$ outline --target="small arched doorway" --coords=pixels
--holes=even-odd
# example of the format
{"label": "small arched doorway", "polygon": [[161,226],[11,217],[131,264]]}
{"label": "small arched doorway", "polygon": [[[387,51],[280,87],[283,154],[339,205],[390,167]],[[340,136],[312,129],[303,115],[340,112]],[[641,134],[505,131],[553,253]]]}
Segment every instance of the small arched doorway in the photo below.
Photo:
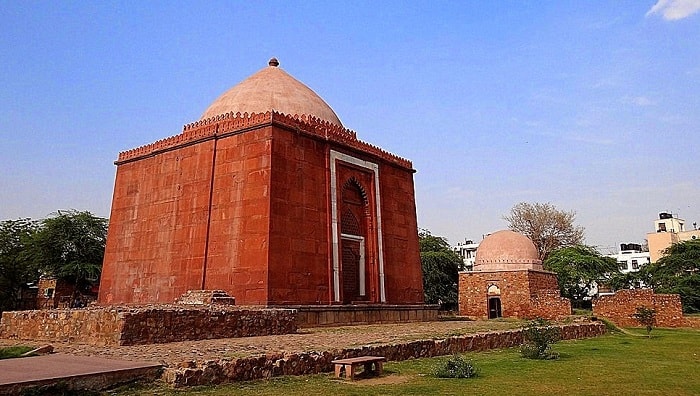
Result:
{"label": "small arched doorway", "polygon": [[341,198],[341,269],[342,304],[350,304],[354,302],[367,300],[367,276],[366,259],[367,219],[368,212],[366,195],[355,179],[350,179],[343,187]]}
{"label": "small arched doorway", "polygon": [[493,319],[502,317],[501,301],[500,296],[500,290],[498,286],[493,284],[488,287],[487,292],[488,319]]}

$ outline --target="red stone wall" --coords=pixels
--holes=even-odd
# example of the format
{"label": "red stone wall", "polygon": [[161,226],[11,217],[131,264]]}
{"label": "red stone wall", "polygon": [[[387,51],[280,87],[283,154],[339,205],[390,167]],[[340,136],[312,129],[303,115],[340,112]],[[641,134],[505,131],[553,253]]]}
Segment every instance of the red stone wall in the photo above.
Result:
{"label": "red stone wall", "polygon": [[270,246],[269,235],[270,213],[270,196],[272,128],[268,126],[243,133],[221,137],[216,144],[216,164],[214,172],[208,251],[206,266],[206,279],[204,289],[217,289],[224,290],[240,304],[265,305],[269,298],[268,282],[269,274],[268,264]]}
{"label": "red stone wall", "polygon": [[382,163],[379,168],[382,211],[382,222],[385,282],[387,303],[393,304],[414,303],[423,303],[424,299],[418,238],[414,187],[413,172],[404,168],[400,168],[387,163]]}
{"label": "red stone wall", "polygon": [[102,304],[122,303],[171,302],[189,289],[202,289],[202,271],[205,249],[212,164],[213,141],[209,140],[131,162],[123,163],[118,166],[98,302]]}
{"label": "red stone wall", "polygon": [[700,321],[689,318],[683,316],[680,296],[675,294],[656,294],[650,289],[619,290],[613,295],[602,296],[593,302],[593,314],[610,320],[620,327],[640,327],[639,323],[633,316],[636,312],[637,307],[647,307],[655,310],[656,326],[663,327],[700,327]]}
{"label": "red stone wall", "polygon": [[555,275],[551,273],[531,270],[524,270],[520,271],[464,272],[459,275],[458,297],[459,301],[459,315],[482,318],[488,318],[488,297],[487,290],[490,285],[495,285],[499,287],[501,293],[500,297],[503,317],[531,318],[541,318],[552,319],[571,314],[570,301],[560,296]]}
{"label": "red stone wall", "polygon": [[270,191],[270,253],[269,261],[270,273],[269,280],[270,304],[327,304],[331,302],[329,283],[330,230],[327,163],[329,150],[328,144],[288,130],[276,128],[273,133],[274,138],[272,148],[272,169]]}

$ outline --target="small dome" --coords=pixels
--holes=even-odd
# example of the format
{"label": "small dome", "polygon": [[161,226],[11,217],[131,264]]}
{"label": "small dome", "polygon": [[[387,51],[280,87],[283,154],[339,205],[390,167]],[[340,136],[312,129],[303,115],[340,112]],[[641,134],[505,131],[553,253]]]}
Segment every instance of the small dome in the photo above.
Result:
{"label": "small dome", "polygon": [[543,270],[542,264],[537,249],[531,240],[522,234],[508,230],[503,230],[494,233],[486,237],[480,244],[476,252],[476,257],[474,267],[474,271],[522,270],[526,269]]}
{"label": "small dome", "polygon": [[269,111],[276,111],[287,115],[312,116],[342,127],[342,123],[330,106],[318,95],[308,87],[278,67],[280,62],[274,57],[268,63],[268,67],[264,68],[246,79],[224,93],[211,104],[202,115],[201,120],[230,112],[237,113],[265,113]]}

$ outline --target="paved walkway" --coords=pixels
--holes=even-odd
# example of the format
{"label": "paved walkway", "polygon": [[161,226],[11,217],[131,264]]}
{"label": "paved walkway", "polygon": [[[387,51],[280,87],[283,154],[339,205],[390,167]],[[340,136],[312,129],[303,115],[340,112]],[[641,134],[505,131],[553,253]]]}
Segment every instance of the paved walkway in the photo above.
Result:
{"label": "paved walkway", "polygon": [[156,378],[161,368],[161,363],[129,361],[110,359],[92,356],[76,356],[58,353],[49,355],[21,358],[0,360],[0,395],[17,394],[24,388],[54,384],[60,381],[64,382],[68,387],[80,389],[100,389],[115,383],[125,382],[137,378]]}

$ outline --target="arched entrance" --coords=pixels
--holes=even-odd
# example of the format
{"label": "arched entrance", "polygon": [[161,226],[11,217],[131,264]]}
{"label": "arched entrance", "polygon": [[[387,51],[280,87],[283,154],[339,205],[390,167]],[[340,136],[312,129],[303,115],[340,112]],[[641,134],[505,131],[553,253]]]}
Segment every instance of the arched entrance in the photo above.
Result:
{"label": "arched entrance", "polygon": [[348,304],[358,301],[368,301],[367,290],[366,247],[367,233],[368,212],[366,195],[363,190],[354,179],[350,179],[343,187],[341,197],[341,220],[340,224],[341,232],[341,268],[342,304]]}
{"label": "arched entrance", "polygon": [[497,285],[493,284],[487,288],[487,294],[488,318],[491,319],[502,317],[501,301],[500,296],[500,290]]}

